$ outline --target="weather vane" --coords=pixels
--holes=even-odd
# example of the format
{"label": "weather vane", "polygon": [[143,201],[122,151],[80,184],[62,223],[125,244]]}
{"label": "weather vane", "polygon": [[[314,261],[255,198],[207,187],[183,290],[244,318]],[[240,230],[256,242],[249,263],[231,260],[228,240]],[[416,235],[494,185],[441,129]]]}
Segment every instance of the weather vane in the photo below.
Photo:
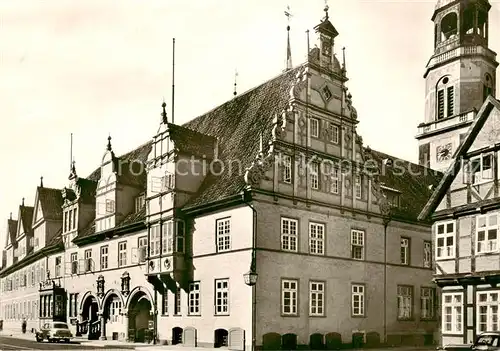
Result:
{"label": "weather vane", "polygon": [[290,11],[290,7],[288,4],[287,9],[288,10],[284,11],[286,18],[287,16],[288,23],[290,23],[290,18],[293,17],[293,16]]}
{"label": "weather vane", "polygon": [[328,0],[325,0],[325,6],[324,10],[326,14],[326,19],[328,19],[328,12],[329,8],[328,4]]}

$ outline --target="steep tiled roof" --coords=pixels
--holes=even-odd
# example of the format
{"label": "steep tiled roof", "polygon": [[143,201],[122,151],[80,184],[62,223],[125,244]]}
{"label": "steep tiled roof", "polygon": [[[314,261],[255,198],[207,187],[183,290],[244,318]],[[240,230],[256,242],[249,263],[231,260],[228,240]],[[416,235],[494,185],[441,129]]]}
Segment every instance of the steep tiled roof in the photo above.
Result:
{"label": "steep tiled roof", "polygon": [[[290,96],[290,91],[296,80],[296,76],[301,66],[299,66],[233,99],[205,114],[183,125],[185,127],[209,135],[218,137],[219,157],[227,166],[231,161],[241,163],[243,170],[251,165],[259,151],[259,139],[262,131],[264,139],[264,146],[270,140],[271,134],[272,121],[275,114],[280,114],[286,106]],[[214,175],[212,171],[204,180],[196,196],[191,199],[187,207],[198,205],[218,200],[237,193],[245,186],[243,174],[232,174],[226,171],[219,175]]]}
{"label": "steep tiled roof", "polygon": [[22,220],[23,227],[26,234],[27,235],[32,235],[32,223],[33,217],[34,207],[26,206],[22,205],[19,207],[20,211],[20,220]]}
{"label": "steep tiled roof", "polygon": [[214,151],[216,140],[216,138],[185,127],[169,123],[168,126],[169,132],[169,136],[174,142],[176,148],[191,155],[201,156],[200,157],[212,155]]}
{"label": "steep tiled roof", "polygon": [[43,187],[37,187],[38,194],[38,198],[40,202],[42,209],[43,215],[45,219],[60,220],[62,219],[62,209],[63,201],[61,191],[60,189],[56,189]]}
{"label": "steep tiled roof", "polygon": [[[393,217],[405,220],[416,221],[420,212],[432,194],[433,190],[443,177],[442,173],[430,169],[396,157],[377,151],[367,148],[365,149],[368,159],[374,160],[378,165],[380,171],[379,180],[385,186],[401,192],[400,197],[399,206],[391,208],[391,214]],[[383,160],[392,160],[392,166],[388,162]]]}
{"label": "steep tiled roof", "polygon": [[10,241],[13,245],[16,241],[17,231],[18,221],[16,220],[8,219],[8,235],[6,238],[6,247],[10,237]]}

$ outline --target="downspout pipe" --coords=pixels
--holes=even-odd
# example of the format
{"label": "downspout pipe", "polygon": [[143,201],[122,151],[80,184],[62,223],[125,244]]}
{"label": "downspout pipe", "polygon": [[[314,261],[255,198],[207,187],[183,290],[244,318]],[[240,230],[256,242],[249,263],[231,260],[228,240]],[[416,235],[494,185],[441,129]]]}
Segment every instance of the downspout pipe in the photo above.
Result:
{"label": "downspout pipe", "polygon": [[[252,232],[252,251],[251,266],[250,270],[253,272],[256,272],[256,243],[257,221],[257,212],[255,208],[251,202],[252,201],[252,197],[251,193],[247,187],[241,193],[242,199],[244,204],[252,209],[253,213]],[[255,351],[256,347],[256,284],[252,286],[252,340],[251,351]]]}
{"label": "downspout pipe", "polygon": [[391,220],[390,215],[386,215],[383,219],[384,231],[384,303],[383,324],[384,342],[387,343],[387,229],[389,224]]}

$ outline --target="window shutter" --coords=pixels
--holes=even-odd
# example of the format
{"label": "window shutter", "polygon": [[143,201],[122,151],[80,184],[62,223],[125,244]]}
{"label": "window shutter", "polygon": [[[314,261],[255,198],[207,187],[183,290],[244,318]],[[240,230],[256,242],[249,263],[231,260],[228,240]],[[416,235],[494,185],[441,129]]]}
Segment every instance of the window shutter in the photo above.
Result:
{"label": "window shutter", "polygon": [[447,117],[454,115],[454,87],[452,86],[447,88]]}
{"label": "window shutter", "polygon": [[438,120],[444,118],[444,90],[440,90],[438,91],[437,102],[437,118]]}

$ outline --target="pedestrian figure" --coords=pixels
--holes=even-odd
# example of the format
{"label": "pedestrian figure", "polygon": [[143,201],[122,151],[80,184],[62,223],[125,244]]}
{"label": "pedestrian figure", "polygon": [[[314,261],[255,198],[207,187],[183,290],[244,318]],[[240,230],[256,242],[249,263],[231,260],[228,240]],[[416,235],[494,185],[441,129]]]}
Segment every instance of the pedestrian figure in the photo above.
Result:
{"label": "pedestrian figure", "polygon": [[22,326],[22,333],[24,334],[26,333],[27,323],[25,319],[23,319]]}

